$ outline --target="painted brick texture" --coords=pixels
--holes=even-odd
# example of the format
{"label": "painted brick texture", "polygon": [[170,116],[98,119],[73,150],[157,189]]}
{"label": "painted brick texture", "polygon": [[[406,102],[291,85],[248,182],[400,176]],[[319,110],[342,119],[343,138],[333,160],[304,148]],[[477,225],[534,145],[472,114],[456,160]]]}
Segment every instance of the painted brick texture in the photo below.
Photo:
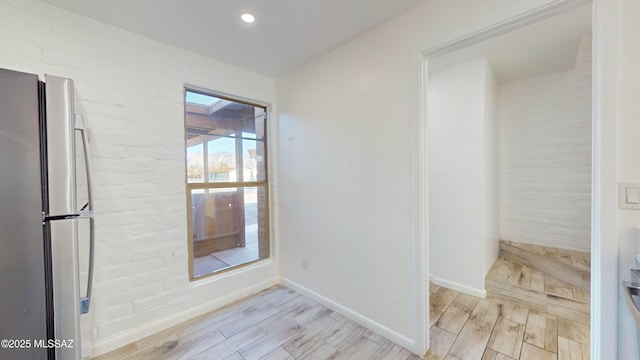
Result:
{"label": "painted brick texture", "polygon": [[183,97],[183,85],[191,84],[270,103],[275,99],[274,81],[216,61],[166,45],[30,0],[7,0],[0,3],[0,67],[40,74],[49,73],[74,79],[78,99],[76,111],[84,114],[89,131],[95,183],[96,233],[97,238],[94,298],[90,315],[84,317],[85,343],[90,345],[85,355],[99,355],[261,289],[277,281],[277,264],[269,261],[244,270],[195,284],[189,283],[188,274]]}
{"label": "painted brick texture", "polygon": [[502,239],[534,244],[586,251],[590,251],[591,153],[591,58],[590,37],[586,36],[581,43],[575,69],[501,85],[500,92],[500,228]]}

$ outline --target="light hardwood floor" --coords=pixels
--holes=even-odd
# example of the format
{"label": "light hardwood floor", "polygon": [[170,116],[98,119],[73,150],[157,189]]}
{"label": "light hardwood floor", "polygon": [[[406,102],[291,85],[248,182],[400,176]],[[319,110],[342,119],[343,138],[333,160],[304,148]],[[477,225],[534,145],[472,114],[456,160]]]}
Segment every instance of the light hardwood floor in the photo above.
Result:
{"label": "light hardwood floor", "polygon": [[505,301],[481,299],[431,284],[430,309],[431,335],[430,342],[431,347],[425,359],[466,360],[498,360],[517,359],[528,360],[565,359],[577,360],[590,358],[589,351],[590,334],[589,325]]}
{"label": "light hardwood floor", "polygon": [[[167,359],[278,360],[299,359],[416,360],[420,357],[315,302],[285,287],[275,286],[256,295],[215,312],[194,319],[99,357],[96,359]],[[424,359],[466,360],[549,359],[589,359],[589,326],[583,324],[507,302],[493,301],[477,298],[431,284],[430,308],[431,324],[431,348]]]}
{"label": "light hardwood floor", "polygon": [[548,314],[571,319],[588,325],[590,321],[590,295],[587,290],[571,285],[547,274],[535,271],[524,265],[506,260],[501,257],[496,262],[487,275],[485,281],[488,299],[499,301],[512,301]]}
{"label": "light hardwood floor", "polygon": [[503,240],[499,242],[501,258],[528,266],[531,270],[540,272],[555,276],[560,280],[574,286],[588,291],[590,288],[590,253],[529,244],[519,243]]}
{"label": "light hardwood floor", "polygon": [[247,299],[220,310],[186,322],[182,324],[99,357],[100,360],[109,359],[193,359],[252,360],[325,359],[373,359],[396,360],[420,359],[418,356],[317,303],[285,287],[276,286]]}

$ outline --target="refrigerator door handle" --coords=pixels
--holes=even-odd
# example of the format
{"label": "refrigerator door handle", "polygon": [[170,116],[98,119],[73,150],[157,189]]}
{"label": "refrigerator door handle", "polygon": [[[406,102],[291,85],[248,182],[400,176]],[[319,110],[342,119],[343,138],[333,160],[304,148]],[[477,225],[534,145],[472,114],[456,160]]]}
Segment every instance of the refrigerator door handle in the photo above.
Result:
{"label": "refrigerator door handle", "polygon": [[89,220],[90,224],[90,239],[89,250],[90,254],[87,284],[86,295],[80,299],[80,310],[81,314],[85,314],[89,312],[90,304],[92,293],[93,276],[94,264],[94,244],[95,240],[94,222],[94,218],[90,216]]}
{"label": "refrigerator door handle", "polygon": [[89,253],[89,264],[87,282],[86,295],[80,299],[80,308],[81,314],[86,314],[89,310],[92,292],[93,277],[95,253],[95,227],[93,215],[93,192],[91,172],[91,166],[87,133],[82,115],[76,113],[75,118],[75,130],[79,131],[81,135],[82,143],[84,154],[86,174],[88,201],[81,211],[78,213],[81,218],[88,218],[90,226]]}

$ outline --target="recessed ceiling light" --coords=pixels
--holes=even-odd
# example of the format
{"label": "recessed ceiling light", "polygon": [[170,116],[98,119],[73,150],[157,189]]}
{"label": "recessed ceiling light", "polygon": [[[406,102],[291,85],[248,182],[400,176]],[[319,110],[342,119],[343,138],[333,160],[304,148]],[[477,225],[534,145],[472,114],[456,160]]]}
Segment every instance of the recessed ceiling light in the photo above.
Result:
{"label": "recessed ceiling light", "polygon": [[241,15],[241,19],[245,22],[247,23],[251,23],[255,22],[255,16],[251,14],[247,13],[245,13]]}

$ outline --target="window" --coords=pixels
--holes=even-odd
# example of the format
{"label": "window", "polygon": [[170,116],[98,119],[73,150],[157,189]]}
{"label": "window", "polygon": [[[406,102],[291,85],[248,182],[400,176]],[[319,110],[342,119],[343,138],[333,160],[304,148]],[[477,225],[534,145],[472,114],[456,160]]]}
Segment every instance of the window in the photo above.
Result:
{"label": "window", "polygon": [[195,279],[259,260],[269,256],[268,236],[268,202],[266,130],[267,112],[265,106],[253,104],[192,89],[185,90],[186,163],[188,226],[190,257],[190,279]]}

